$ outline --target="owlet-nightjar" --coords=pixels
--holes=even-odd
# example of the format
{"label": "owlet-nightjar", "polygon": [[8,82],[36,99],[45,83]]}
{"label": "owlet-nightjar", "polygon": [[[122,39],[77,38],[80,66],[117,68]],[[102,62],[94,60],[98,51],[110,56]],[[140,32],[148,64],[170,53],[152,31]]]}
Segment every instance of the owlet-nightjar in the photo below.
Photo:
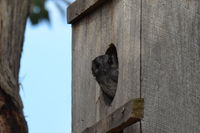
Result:
{"label": "owlet-nightjar", "polygon": [[117,52],[115,47],[112,43],[104,55],[99,56],[95,58],[92,62],[92,73],[99,85],[104,94],[111,98],[112,100],[114,97],[116,92],[118,80],[118,63]]}

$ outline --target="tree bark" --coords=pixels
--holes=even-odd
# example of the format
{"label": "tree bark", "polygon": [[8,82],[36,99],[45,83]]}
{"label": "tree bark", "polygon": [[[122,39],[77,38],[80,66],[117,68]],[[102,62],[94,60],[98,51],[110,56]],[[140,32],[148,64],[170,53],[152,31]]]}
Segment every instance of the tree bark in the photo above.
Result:
{"label": "tree bark", "polygon": [[27,125],[23,113],[23,105],[19,93],[19,84],[18,77],[20,65],[20,61],[23,43],[24,33],[25,26],[30,4],[29,0],[0,0],[0,133],[27,133],[28,131]]}

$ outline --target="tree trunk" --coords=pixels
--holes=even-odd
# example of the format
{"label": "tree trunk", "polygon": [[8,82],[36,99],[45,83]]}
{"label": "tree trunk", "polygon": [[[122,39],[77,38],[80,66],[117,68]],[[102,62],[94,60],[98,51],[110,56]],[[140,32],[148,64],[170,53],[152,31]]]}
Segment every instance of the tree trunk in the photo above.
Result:
{"label": "tree trunk", "polygon": [[26,21],[29,9],[29,4],[30,4],[29,0],[0,0],[0,133],[27,133],[28,131],[27,125],[23,113],[23,107],[21,99],[19,93],[19,83],[18,78],[22,48],[23,44],[24,32]]}

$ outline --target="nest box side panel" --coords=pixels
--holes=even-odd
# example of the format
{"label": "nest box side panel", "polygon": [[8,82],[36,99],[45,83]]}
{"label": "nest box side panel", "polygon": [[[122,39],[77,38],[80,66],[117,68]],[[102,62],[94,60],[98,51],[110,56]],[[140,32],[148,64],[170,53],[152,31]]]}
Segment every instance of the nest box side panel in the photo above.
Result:
{"label": "nest box side panel", "polygon": [[200,1],[194,0],[143,0],[142,17],[142,58],[142,96],[145,100],[144,121],[142,121],[142,133],[196,133],[200,132],[199,124],[200,116],[199,109],[200,111],[200,44],[200,17],[199,13],[200,9]]}

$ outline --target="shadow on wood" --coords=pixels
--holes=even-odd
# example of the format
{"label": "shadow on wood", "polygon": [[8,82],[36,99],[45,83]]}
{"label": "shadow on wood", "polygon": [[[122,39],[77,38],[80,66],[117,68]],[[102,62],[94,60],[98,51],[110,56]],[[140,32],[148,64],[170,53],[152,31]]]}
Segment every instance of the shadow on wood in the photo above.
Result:
{"label": "shadow on wood", "polygon": [[136,98],[138,99],[133,99],[128,102],[124,105],[122,106],[114,112],[98,122],[92,126],[88,128],[87,128],[81,133],[122,133],[125,128],[139,121],[143,118],[144,114],[144,99],[140,98]]}

